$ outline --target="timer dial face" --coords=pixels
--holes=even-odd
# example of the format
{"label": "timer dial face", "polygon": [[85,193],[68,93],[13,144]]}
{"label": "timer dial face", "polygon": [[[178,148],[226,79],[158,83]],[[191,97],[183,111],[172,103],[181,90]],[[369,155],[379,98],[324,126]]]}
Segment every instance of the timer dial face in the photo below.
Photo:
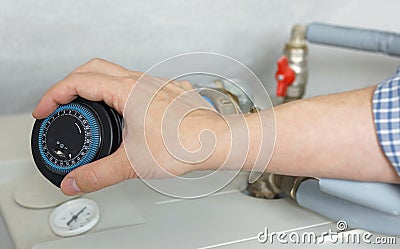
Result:
{"label": "timer dial face", "polygon": [[103,102],[95,102],[86,100],[79,97],[69,104],[59,106],[54,112],[44,119],[39,119],[35,121],[32,131],[31,142],[32,155],[36,165],[41,174],[57,187],[60,187],[62,181],[66,175],[74,169],[112,154],[120,145],[122,141],[122,136],[123,122],[122,118],[118,113]]}
{"label": "timer dial face", "polygon": [[40,153],[46,163],[46,167],[54,173],[64,175],[76,168],[93,160],[98,151],[100,142],[100,134],[98,121],[90,109],[82,105],[74,104],[70,104],[59,107],[54,113],[44,120],[40,127],[38,143]]}

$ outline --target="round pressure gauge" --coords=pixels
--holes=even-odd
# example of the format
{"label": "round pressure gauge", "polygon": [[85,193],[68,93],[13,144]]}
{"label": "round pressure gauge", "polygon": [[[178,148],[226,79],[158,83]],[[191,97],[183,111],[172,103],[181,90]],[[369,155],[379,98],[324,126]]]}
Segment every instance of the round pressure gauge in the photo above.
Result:
{"label": "round pressure gauge", "polygon": [[102,102],[93,102],[78,98],[71,103],[59,106],[51,115],[44,119],[36,121],[33,128],[32,135],[31,144],[33,156],[36,164],[41,173],[54,184],[59,187],[62,180],[69,172],[76,168],[106,156],[114,152],[120,144],[122,139],[122,117],[115,111]]}
{"label": "round pressure gauge", "polygon": [[93,228],[98,222],[100,217],[100,214],[98,206],[93,200],[83,198],[79,198],[67,202],[59,206],[53,210],[49,217],[50,226],[53,232],[58,235],[65,237],[78,235],[86,232]]}

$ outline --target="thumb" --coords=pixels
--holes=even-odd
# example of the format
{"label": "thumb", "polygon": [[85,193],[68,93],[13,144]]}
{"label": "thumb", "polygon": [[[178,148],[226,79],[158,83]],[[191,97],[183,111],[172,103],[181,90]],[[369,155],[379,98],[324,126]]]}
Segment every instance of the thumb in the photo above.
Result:
{"label": "thumb", "polygon": [[61,189],[65,195],[76,195],[96,191],[136,176],[126,156],[123,144],[116,152],[106,157],[75,169],[65,177],[61,184]]}

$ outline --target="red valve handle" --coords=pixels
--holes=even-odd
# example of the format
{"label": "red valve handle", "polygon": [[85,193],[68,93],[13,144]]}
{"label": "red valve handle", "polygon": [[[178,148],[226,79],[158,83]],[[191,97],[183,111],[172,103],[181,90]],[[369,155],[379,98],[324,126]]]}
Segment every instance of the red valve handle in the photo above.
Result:
{"label": "red valve handle", "polygon": [[277,96],[284,97],[286,96],[287,89],[289,85],[290,85],[294,82],[295,78],[295,72],[289,65],[288,60],[286,56],[282,56],[278,61],[277,64],[278,68],[275,77],[277,81],[278,85],[277,86]]}

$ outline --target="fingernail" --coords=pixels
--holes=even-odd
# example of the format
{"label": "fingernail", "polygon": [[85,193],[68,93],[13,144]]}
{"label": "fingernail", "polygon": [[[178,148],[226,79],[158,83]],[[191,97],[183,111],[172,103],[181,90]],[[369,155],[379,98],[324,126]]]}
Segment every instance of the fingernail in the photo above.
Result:
{"label": "fingernail", "polygon": [[73,177],[69,177],[64,180],[61,185],[62,186],[62,190],[65,194],[70,195],[74,195],[78,194],[82,192],[80,188],[78,186],[74,178]]}

